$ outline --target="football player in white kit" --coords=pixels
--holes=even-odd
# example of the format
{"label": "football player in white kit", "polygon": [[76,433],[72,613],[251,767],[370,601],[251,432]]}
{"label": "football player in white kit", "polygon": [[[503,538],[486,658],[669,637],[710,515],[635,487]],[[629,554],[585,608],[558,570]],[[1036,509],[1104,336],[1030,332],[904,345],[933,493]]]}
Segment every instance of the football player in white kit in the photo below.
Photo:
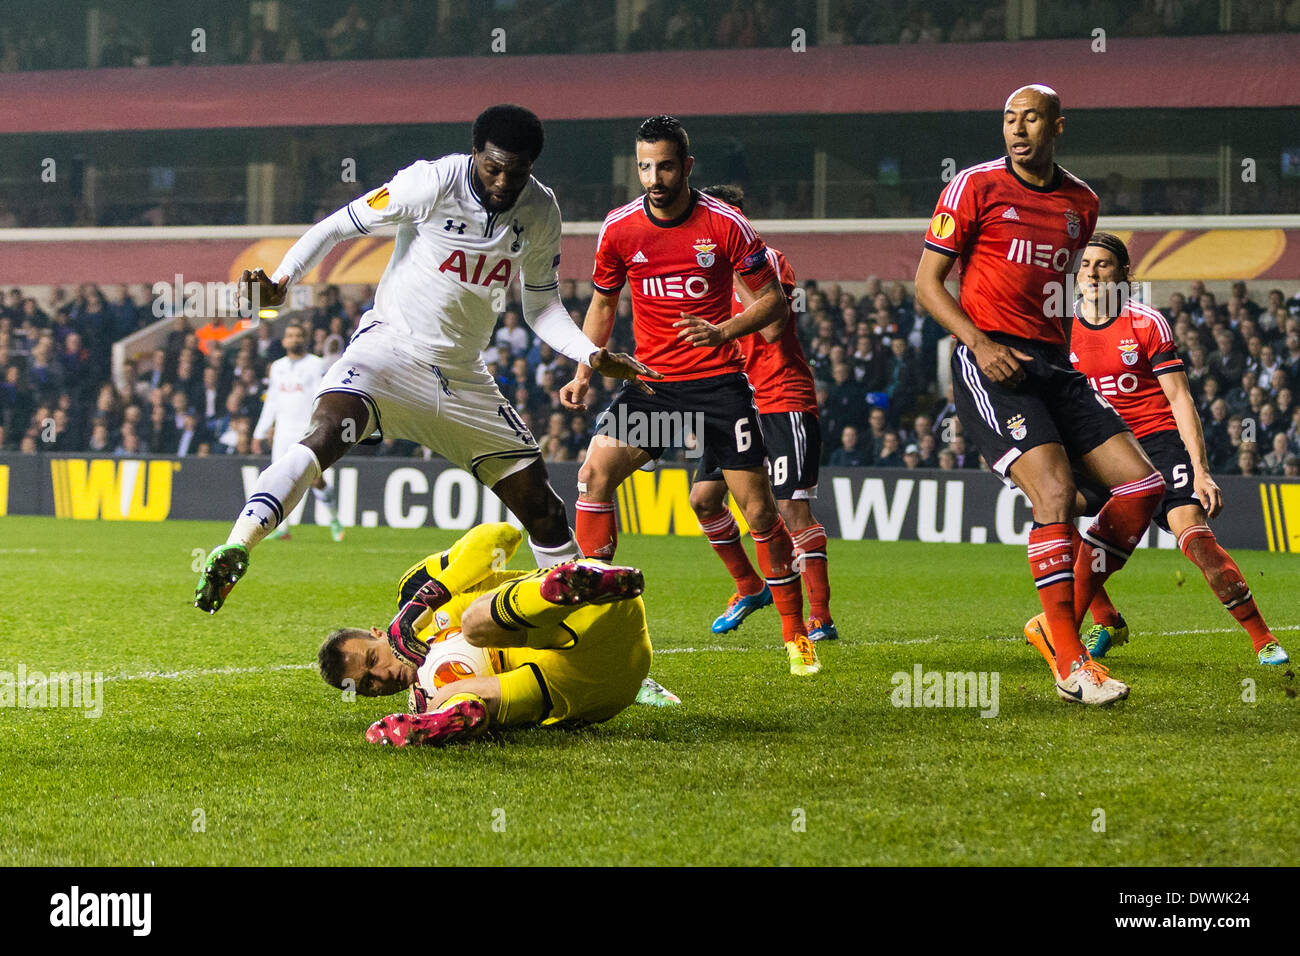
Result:
{"label": "football player in white kit", "polygon": [[210,552],[196,589],[194,606],[214,614],[248,567],[250,550],[282,521],[322,472],[372,433],[418,442],[465,469],[493,491],[523,524],[539,568],[581,558],[563,503],[551,487],[536,442],[481,360],[511,282],[521,281],[524,319],[551,348],[603,375],[623,379],[660,377],[630,356],[595,346],[569,316],[558,295],[561,217],[553,192],[530,175],[544,142],[542,123],[531,111],[509,104],[486,109],[474,122],[471,154],[450,154],[434,161],[419,161],[398,172],[386,186],[368,192],[312,227],[290,250],[270,278],[261,270],[243,274],[250,298],[263,306],[283,303],[289,286],[303,277],[338,241],[364,236],[387,224],[399,226],[392,256],[378,286],[373,309],[364,314],[347,348],[320,383],[307,434],[260,475],[225,544]]}
{"label": "football player in white kit", "polygon": [[[273,430],[271,455],[273,462],[281,459],[307,431],[316,392],[327,367],[324,359],[307,351],[305,330],[296,322],[291,322],[285,328],[281,342],[287,354],[270,364],[266,397],[252,436],[255,441],[262,442]],[[313,495],[329,516],[332,537],[337,542],[343,541],[344,531],[336,510],[332,486],[327,485],[323,473],[312,485]],[[289,521],[280,523],[267,537],[289,539]]]}

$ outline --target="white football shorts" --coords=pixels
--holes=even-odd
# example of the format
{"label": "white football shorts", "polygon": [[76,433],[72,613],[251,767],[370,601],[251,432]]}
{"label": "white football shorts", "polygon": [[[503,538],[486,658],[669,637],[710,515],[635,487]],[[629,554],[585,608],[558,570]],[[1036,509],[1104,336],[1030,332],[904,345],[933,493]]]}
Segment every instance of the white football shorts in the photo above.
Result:
{"label": "white football shorts", "polygon": [[357,434],[358,441],[378,430],[385,439],[403,439],[419,443],[467,471],[488,488],[526,467],[540,457],[539,446],[513,406],[504,397],[484,364],[470,369],[437,364],[435,355],[413,347],[409,341],[389,331],[380,321],[373,321],[361,327],[337,361],[325,372],[315,397],[336,391],[359,395],[370,409],[370,420]]}

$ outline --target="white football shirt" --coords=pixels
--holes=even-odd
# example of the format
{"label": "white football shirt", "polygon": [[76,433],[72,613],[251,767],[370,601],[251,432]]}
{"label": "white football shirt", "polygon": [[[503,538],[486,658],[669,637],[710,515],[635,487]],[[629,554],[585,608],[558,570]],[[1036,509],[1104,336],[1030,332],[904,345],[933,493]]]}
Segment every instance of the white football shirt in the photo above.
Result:
{"label": "white football shirt", "polygon": [[395,224],[399,227],[390,261],[378,284],[373,308],[360,319],[360,329],[377,320],[418,347],[437,354],[439,360],[472,368],[488,345],[510,284],[519,280],[528,293],[557,290],[562,220],[553,192],[532,176],[511,209],[497,213],[486,209],[473,179],[471,155],[451,154],[434,161],[419,161],[398,172],[388,184],[363,195],[312,228],[289,250],[273,277],[299,281],[338,240],[371,234],[379,226]]}
{"label": "white football shirt", "polygon": [[263,439],[274,424],[278,446],[284,438],[294,442],[305,432],[310,420],[316,390],[327,368],[326,361],[311,353],[307,353],[296,359],[287,354],[270,364],[267,391],[262,410],[253,433],[254,439]]}

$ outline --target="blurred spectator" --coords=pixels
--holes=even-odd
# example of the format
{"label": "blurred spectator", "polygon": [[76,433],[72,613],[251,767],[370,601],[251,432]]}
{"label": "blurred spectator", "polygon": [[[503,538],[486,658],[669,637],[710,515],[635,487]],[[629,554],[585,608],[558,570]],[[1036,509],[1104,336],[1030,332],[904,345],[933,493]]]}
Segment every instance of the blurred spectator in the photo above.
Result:
{"label": "blurred spectator", "polygon": [[883,468],[890,467],[902,467],[904,463],[900,447],[900,443],[897,433],[888,430],[883,436],[880,447],[880,451],[874,463],[875,467]]}
{"label": "blurred spectator", "polygon": [[531,344],[529,332],[522,324],[520,313],[514,308],[507,308],[504,314],[503,325],[497,331],[494,337],[494,342],[499,346],[503,345],[507,347],[511,356],[520,356],[527,353]]}
{"label": "blurred spectator", "polygon": [[[869,431],[866,437],[866,443],[871,453],[873,462],[878,462],[883,457],[885,440],[888,434],[892,434],[888,429],[888,423],[887,414],[884,409],[877,407],[871,409],[868,418]],[[897,435],[895,434],[895,443],[897,443]]]}
{"label": "blurred spectator", "polygon": [[871,464],[872,456],[859,446],[859,436],[857,428],[851,425],[843,427],[840,437],[840,446],[831,453],[829,464],[834,467],[857,467]]}
{"label": "blurred spectator", "polygon": [[1272,449],[1264,457],[1261,463],[1261,469],[1264,474],[1280,476],[1285,474],[1285,463],[1291,452],[1286,434],[1282,432],[1276,432],[1266,446]]}

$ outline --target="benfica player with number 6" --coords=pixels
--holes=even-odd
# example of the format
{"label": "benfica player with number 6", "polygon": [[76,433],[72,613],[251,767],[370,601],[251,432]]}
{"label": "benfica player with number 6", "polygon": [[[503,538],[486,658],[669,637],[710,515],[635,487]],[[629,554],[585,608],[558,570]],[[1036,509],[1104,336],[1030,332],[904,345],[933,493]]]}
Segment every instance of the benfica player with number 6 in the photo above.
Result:
{"label": "benfica player with number 6", "polygon": [[[793,568],[793,541],[779,514],[765,465],[767,450],[737,339],[788,317],[787,302],[762,240],[738,209],[689,187],[692,165],[687,134],[676,118],[660,115],[644,121],[637,133],[635,162],[645,195],[609,213],[597,240],[592,300],[582,330],[595,344],[609,341],[621,288],[630,284],[637,359],[661,376],[652,388],[643,381],[627,382],[601,417],[580,472],[575,534],[584,555],[612,562],[618,541],[614,497],[617,486],[639,468],[662,455],[674,422],[679,441],[690,428],[716,463],[751,529],[760,567],[780,615],[790,672],[798,676],[813,675],[821,668],[805,628],[800,574]],[[582,366],[560,392],[566,407],[583,410],[592,370]],[[733,272],[739,275],[754,295],[754,302],[736,316],[731,315]]]}
{"label": "benfica player with number 6", "polygon": [[[963,170],[943,189],[928,230],[916,278],[917,301],[959,341],[952,358],[954,400],[964,428],[995,473],[1027,494],[1034,511],[1027,552],[1043,610],[1025,634],[1046,641],[1058,695],[1064,700],[1100,706],[1128,696],[1129,689],[1093,660],[1079,639],[1078,627],[1098,587],[1125,562],[1143,535],[1164,493],[1164,481],[1119,415],[1070,365],[1065,349],[1065,310],[1052,308],[1095,227],[1099,202],[1093,190],[1054,162],[1054,141],[1065,129],[1058,95],[1046,86],[1030,85],[1013,92],[1004,105],[1003,132],[1008,156]],[[1110,498],[1084,537],[1088,545],[1076,556],[1072,536],[1077,500],[1071,462],[1109,490]],[[944,282],[957,260],[962,263],[960,303],[945,289]]]}

